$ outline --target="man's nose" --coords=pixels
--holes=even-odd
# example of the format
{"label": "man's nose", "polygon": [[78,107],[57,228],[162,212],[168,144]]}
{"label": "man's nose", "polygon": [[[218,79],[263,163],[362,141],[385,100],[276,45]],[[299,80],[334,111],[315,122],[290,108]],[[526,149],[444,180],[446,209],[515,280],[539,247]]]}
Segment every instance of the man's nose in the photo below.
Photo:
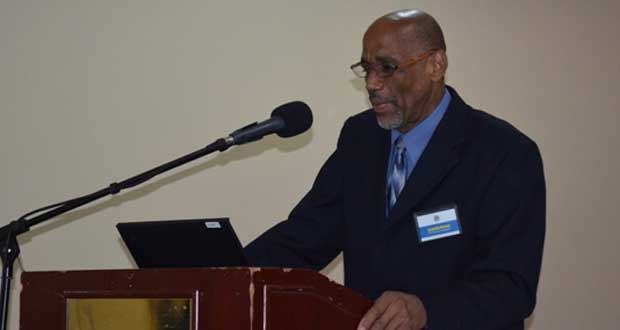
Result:
{"label": "man's nose", "polygon": [[379,76],[376,72],[371,70],[367,73],[366,80],[366,89],[369,91],[376,91],[381,90],[384,86],[384,79]]}

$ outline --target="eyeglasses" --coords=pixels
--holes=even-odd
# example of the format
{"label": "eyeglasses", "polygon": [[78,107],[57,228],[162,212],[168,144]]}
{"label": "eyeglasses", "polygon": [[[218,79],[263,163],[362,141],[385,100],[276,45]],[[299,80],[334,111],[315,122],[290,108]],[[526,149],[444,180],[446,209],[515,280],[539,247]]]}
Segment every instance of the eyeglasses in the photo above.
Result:
{"label": "eyeglasses", "polygon": [[403,69],[412,66],[428,57],[439,49],[432,49],[419,56],[401,64],[389,63],[391,62],[377,63],[373,64],[365,61],[361,61],[350,66],[350,68],[354,73],[357,76],[364,79],[368,76],[370,72],[375,72],[379,77],[383,78],[387,78],[392,76],[398,69]]}

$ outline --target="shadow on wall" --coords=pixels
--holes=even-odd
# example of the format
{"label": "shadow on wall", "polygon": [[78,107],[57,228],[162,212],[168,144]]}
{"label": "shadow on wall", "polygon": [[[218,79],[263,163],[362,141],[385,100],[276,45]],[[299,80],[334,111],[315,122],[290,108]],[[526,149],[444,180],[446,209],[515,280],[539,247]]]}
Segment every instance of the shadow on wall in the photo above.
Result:
{"label": "shadow on wall", "polygon": [[140,187],[134,188],[130,191],[114,196],[107,200],[90,206],[86,206],[58,217],[58,220],[41,225],[24,234],[19,237],[20,244],[28,243],[34,237],[56,229],[56,228],[67,225],[79,219],[96,213],[107,208],[120,206],[124,203],[141,198],[165,186],[194,175],[210,168],[217,166],[224,166],[229,163],[244,160],[258,156],[269,150],[274,149],[287,153],[295,151],[302,148],[307,145],[312,141],[314,135],[312,128],[309,131],[299,136],[285,140],[272,135],[265,138],[261,141],[251,144],[234,147],[225,152],[218,154],[213,158],[175,173],[145,184]]}

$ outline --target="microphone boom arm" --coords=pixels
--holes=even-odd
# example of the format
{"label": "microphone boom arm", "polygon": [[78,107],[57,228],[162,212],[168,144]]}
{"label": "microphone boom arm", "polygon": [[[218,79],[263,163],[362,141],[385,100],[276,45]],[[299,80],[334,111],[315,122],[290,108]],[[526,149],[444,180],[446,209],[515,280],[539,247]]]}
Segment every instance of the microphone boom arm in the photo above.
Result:
{"label": "microphone boom arm", "polygon": [[0,304],[0,330],[7,330],[11,281],[13,276],[13,265],[20,252],[17,236],[26,232],[33,226],[104,197],[117,194],[125,189],[133,187],[145,182],[158,175],[189,162],[217,151],[223,152],[235,143],[231,137],[219,139],[203,148],[166,163],[120,182],[111,183],[108,187],[87,195],[40,209],[42,211],[47,211],[27,220],[29,213],[10,223],[0,228],[0,255],[3,265],[1,288],[2,292]]}
{"label": "microphone boom arm", "polygon": [[136,186],[160,174],[189,162],[217,151],[223,152],[232,146],[259,140],[265,135],[275,133],[282,137],[290,137],[305,132],[312,124],[312,114],[309,107],[304,102],[294,101],[280,106],[273,111],[270,119],[260,122],[253,123],[235,131],[225,138],[221,138],[201,149],[171,161],[152,169],[120,182],[114,182],[105,188],[88,195],[44,207],[28,213],[0,228],[0,255],[3,265],[3,270],[1,286],[2,293],[0,303],[0,330],[7,330],[8,312],[11,282],[13,274],[13,265],[20,252],[17,236],[28,231],[33,226],[74,209],[109,195],[119,194],[122,190]]}

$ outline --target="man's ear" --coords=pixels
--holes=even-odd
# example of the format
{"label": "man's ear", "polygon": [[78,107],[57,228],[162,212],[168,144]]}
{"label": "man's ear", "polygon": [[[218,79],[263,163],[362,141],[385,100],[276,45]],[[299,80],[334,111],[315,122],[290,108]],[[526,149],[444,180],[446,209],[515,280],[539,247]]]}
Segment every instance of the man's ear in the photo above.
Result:
{"label": "man's ear", "polygon": [[443,79],[447,70],[448,65],[448,61],[446,53],[442,50],[438,50],[432,54],[427,62],[427,68],[432,81],[437,82]]}

